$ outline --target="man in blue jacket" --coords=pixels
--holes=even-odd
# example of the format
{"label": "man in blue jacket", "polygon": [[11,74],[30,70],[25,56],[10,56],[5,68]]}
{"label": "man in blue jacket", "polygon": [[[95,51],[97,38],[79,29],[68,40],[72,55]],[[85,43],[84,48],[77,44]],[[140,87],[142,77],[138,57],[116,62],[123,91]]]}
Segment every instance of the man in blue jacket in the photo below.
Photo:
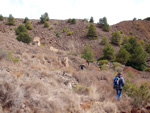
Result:
{"label": "man in blue jacket", "polygon": [[124,85],[125,83],[124,79],[121,75],[123,74],[119,72],[116,76],[115,78],[114,76],[114,89],[116,89],[117,96],[116,97],[117,100],[120,100],[121,93]]}

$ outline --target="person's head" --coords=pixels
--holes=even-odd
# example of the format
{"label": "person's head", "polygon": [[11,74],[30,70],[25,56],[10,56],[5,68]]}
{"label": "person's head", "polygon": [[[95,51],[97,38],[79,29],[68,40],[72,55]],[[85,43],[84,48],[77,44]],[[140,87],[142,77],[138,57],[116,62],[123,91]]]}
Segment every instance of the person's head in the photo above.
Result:
{"label": "person's head", "polygon": [[123,74],[120,72],[118,72],[118,75],[121,76]]}

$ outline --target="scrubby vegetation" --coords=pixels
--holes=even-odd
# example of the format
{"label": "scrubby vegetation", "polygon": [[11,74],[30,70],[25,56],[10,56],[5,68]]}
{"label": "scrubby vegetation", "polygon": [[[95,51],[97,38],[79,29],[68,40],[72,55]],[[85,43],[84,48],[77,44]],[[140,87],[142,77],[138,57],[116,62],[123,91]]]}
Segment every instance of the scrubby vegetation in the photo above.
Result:
{"label": "scrubby vegetation", "polygon": [[24,22],[25,24],[28,20],[29,22],[29,18],[27,17],[25,17]]}
{"label": "scrubby vegetation", "polygon": [[32,39],[29,35],[28,33],[24,32],[23,32],[19,34],[16,39],[19,41],[21,41],[28,44],[32,41]]}
{"label": "scrubby vegetation", "polygon": [[105,45],[109,43],[108,38],[105,36],[104,36],[101,41],[101,44]]}
{"label": "scrubby vegetation", "polygon": [[103,49],[103,58],[106,59],[110,60],[114,58],[114,48],[110,45],[112,44],[106,44]]}
{"label": "scrubby vegetation", "polygon": [[94,24],[90,24],[87,35],[88,39],[97,39],[98,37],[98,35],[96,31],[96,26],[95,28]]}
{"label": "scrubby vegetation", "polygon": [[4,21],[2,20],[4,19],[2,15],[0,13],[0,21]]}
{"label": "scrubby vegetation", "polygon": [[27,33],[28,33],[28,32],[25,26],[23,25],[19,25],[16,30],[16,35],[19,35],[21,33],[25,33],[23,32]]}
{"label": "scrubby vegetation", "polygon": [[49,23],[46,21],[45,20],[44,27],[49,27]]}
{"label": "scrubby vegetation", "polygon": [[75,24],[76,24],[76,19],[74,17],[73,19],[69,18],[68,21],[68,23]]}
{"label": "scrubby vegetation", "polygon": [[105,17],[101,18],[100,17],[98,25],[104,30],[104,31],[109,32],[110,30],[109,24],[107,22],[107,18]]}
{"label": "scrubby vegetation", "polygon": [[25,26],[28,30],[32,30],[33,28],[33,27],[30,22],[31,21],[26,21]]}
{"label": "scrubby vegetation", "polygon": [[87,46],[82,50],[82,56],[81,57],[88,61],[93,61],[94,59],[94,54],[90,46],[89,45],[85,45]]}
{"label": "scrubby vegetation", "polygon": [[93,17],[91,17],[89,22],[92,23],[94,23],[94,21]]}
{"label": "scrubby vegetation", "polygon": [[112,35],[111,41],[112,43],[117,45],[121,45],[122,41],[122,37],[119,31],[115,31],[117,32],[113,32]]}
{"label": "scrubby vegetation", "polygon": [[7,23],[9,25],[16,25],[15,22],[14,18],[11,13],[8,18]]}
{"label": "scrubby vegetation", "polygon": [[42,14],[40,18],[41,22],[42,23],[46,23],[44,22],[49,20],[49,18],[48,13],[46,11],[43,15]]}

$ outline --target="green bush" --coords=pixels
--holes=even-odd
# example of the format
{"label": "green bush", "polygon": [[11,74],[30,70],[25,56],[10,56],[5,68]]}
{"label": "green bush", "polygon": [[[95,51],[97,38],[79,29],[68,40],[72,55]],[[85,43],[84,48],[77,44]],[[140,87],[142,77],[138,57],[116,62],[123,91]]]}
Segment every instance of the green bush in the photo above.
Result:
{"label": "green bush", "polygon": [[55,28],[52,26],[51,25],[50,30],[53,30]]}
{"label": "green bush", "polygon": [[123,45],[127,43],[128,43],[129,37],[125,35],[123,37],[122,43]]}
{"label": "green bush", "polygon": [[25,22],[29,21],[28,17],[25,17],[24,22],[22,23],[27,23]]}
{"label": "green bush", "polygon": [[59,37],[60,37],[60,33],[57,31],[55,31],[56,36]]}
{"label": "green bush", "polygon": [[4,21],[2,20],[4,19],[2,15],[0,13],[0,21]]}
{"label": "green bush", "polygon": [[29,35],[28,33],[24,32],[23,32],[19,34],[16,39],[19,41],[21,41],[28,44],[29,43],[33,40],[32,39]]}
{"label": "green bush", "polygon": [[83,21],[88,22],[88,19],[86,18],[83,19],[85,20]]}
{"label": "green bush", "polygon": [[126,83],[123,89],[124,89],[125,93],[130,97],[133,98],[133,102],[134,106],[139,107],[140,107],[144,104],[145,100],[149,98],[150,97],[149,92],[148,84],[146,82],[141,84],[138,88],[135,83],[131,83],[127,78]]}
{"label": "green bush", "polygon": [[69,22],[67,23],[76,24],[76,19],[72,18],[74,19],[69,18],[68,21]]}
{"label": "green bush", "polygon": [[115,69],[117,67],[121,67],[121,64],[117,62],[113,62],[113,68]]}
{"label": "green bush", "polygon": [[70,31],[66,34],[69,36],[72,36],[74,33],[74,31]]}
{"label": "green bush", "polygon": [[7,24],[10,25],[16,25],[15,22],[14,17],[10,14],[8,18]]}
{"label": "green bush", "polygon": [[47,28],[49,27],[49,23],[46,21],[45,20],[44,27],[48,27]]}
{"label": "green bush", "polygon": [[120,30],[120,33],[123,34],[124,33],[123,30]]}
{"label": "green bush", "polygon": [[26,21],[25,26],[28,30],[32,30],[33,28],[30,22],[31,21]]}
{"label": "green bush", "polygon": [[23,32],[27,33],[28,33],[28,32],[25,26],[23,25],[19,25],[16,30],[16,35],[19,35],[21,33],[25,33]]}
{"label": "green bush", "polygon": [[115,31],[117,32],[113,32],[112,35],[111,41],[112,43],[117,45],[121,45],[122,39],[122,37],[119,31]]}
{"label": "green bush", "polygon": [[102,43],[104,45],[109,43],[108,38],[105,36],[104,36],[101,41],[101,45]]}
{"label": "green bush", "polygon": [[150,72],[150,67],[146,67],[146,69],[144,71]]}
{"label": "green bush", "polygon": [[108,66],[105,64],[102,65],[102,70],[108,70]]}
{"label": "green bush", "polygon": [[98,64],[101,65],[109,63],[108,62],[108,60],[99,60]]}
{"label": "green bush", "polygon": [[40,22],[42,23],[46,23],[44,22],[49,20],[49,17],[47,11],[46,14],[45,12],[42,16],[41,14],[40,20],[42,20]]}
{"label": "green bush", "polygon": [[86,29],[89,29],[89,25],[86,25]]}
{"label": "green bush", "polygon": [[133,35],[133,32],[128,33],[131,35]]}
{"label": "green bush", "polygon": [[110,60],[114,58],[114,48],[110,45],[112,44],[106,44],[103,49],[103,58],[106,59]]}
{"label": "green bush", "polygon": [[95,28],[94,24],[90,24],[87,35],[88,39],[97,39],[98,37],[98,35],[96,31],[96,26]]}
{"label": "green bush", "polygon": [[115,71],[118,72],[122,72],[123,70],[123,68],[119,66],[117,67],[115,67]]}
{"label": "green bush", "polygon": [[55,20],[54,25],[57,25],[59,23],[56,21]]}
{"label": "green bush", "polygon": [[63,32],[66,32],[67,31],[67,27],[66,26],[63,28]]}
{"label": "green bush", "polygon": [[82,50],[82,54],[81,57],[88,61],[94,61],[94,54],[90,46],[87,44],[86,47]]}
{"label": "green bush", "polygon": [[13,27],[10,27],[10,30],[13,30]]}
{"label": "green bush", "polygon": [[76,19],[73,18],[72,20],[72,24],[76,24]]}

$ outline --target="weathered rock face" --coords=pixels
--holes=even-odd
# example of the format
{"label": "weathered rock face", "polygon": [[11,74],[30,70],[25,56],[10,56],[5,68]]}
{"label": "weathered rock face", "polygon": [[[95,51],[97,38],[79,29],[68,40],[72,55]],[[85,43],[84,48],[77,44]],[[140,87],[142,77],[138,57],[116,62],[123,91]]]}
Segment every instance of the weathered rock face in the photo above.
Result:
{"label": "weathered rock face", "polygon": [[50,49],[52,52],[58,52],[60,50],[58,49],[57,49],[51,46]]}
{"label": "weathered rock face", "polygon": [[63,57],[65,58],[61,58],[63,59],[61,60],[63,65],[66,67],[69,67],[69,61],[68,57]]}
{"label": "weathered rock face", "polygon": [[40,37],[34,37],[33,42],[34,44],[38,43],[37,44],[39,47],[41,45],[40,38]]}

